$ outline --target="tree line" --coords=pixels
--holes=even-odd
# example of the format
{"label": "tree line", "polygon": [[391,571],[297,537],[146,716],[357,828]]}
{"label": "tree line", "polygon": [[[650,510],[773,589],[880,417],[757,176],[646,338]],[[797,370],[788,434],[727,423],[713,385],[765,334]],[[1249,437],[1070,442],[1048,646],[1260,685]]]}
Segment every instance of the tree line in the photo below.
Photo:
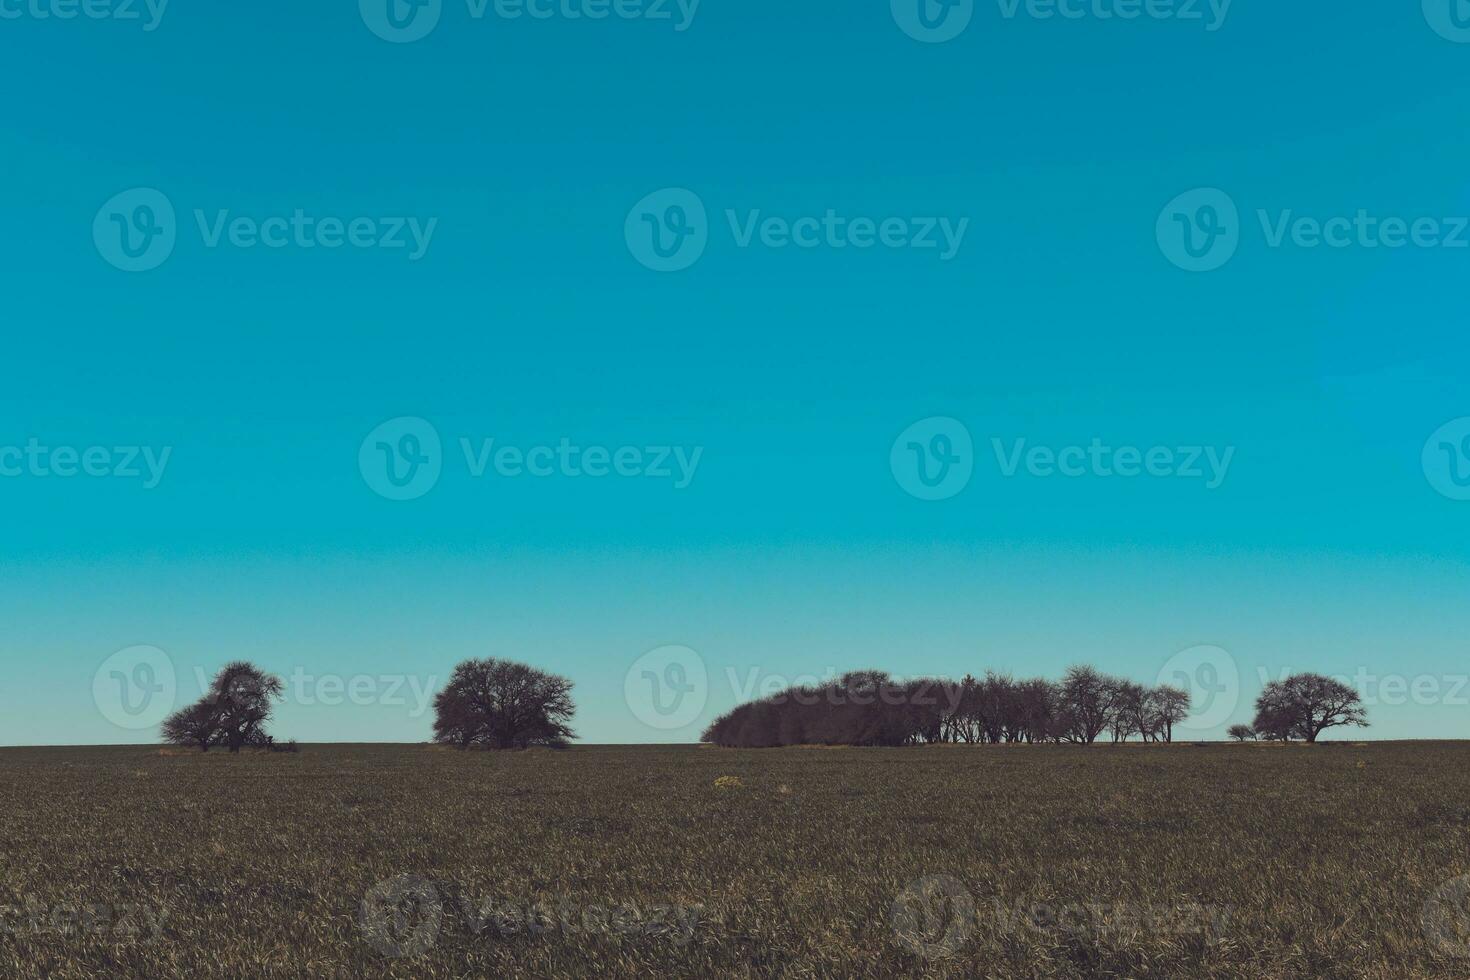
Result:
{"label": "tree line", "polygon": [[[1167,685],[1151,687],[1080,665],[1069,668],[1059,682],[1037,677],[1019,680],[989,671],[983,678],[897,680],[882,671],[855,671],[824,685],[801,685],[736,707],[709,724],[701,740],[721,747],[760,748],[799,745],[901,746],[943,743],[1094,743],[1105,737],[1115,744],[1137,737],[1145,742],[1173,742],[1174,727],[1189,716],[1192,698],[1185,690]],[[521,663],[487,657],[460,662],[434,700],[433,742],[461,749],[564,748],[576,737],[569,724],[575,712],[571,680]],[[225,664],[199,701],[175,712],[162,723],[162,738],[169,743],[208,749],[296,751],[295,741],[279,745],[267,730],[274,705],[284,692],[283,681],[246,661]],[[1269,683],[1257,699],[1254,725],[1233,725],[1228,733],[1235,738],[1315,741],[1323,731],[1340,725],[1368,725],[1358,694],[1341,681],[1315,674],[1299,674]]]}
{"label": "tree line", "polygon": [[1070,668],[1059,682],[1038,678],[1018,680],[992,672],[979,679],[968,675],[959,682],[938,679],[896,680],[880,671],[853,671],[825,685],[795,687],[758,701],[743,704],[712,722],[702,740],[721,746],[750,748],[805,744],[895,746],[937,743],[1027,743],[1060,742],[1091,744],[1105,736],[1118,743],[1136,735],[1145,741],[1172,741],[1173,726],[1189,715],[1190,695],[1169,685],[1151,688],[1080,665]]}
{"label": "tree line", "polygon": [[[724,747],[760,748],[796,745],[900,746],[942,743],[1056,743],[1093,744],[1105,736],[1114,744],[1136,736],[1145,742],[1172,742],[1175,725],[1189,717],[1191,698],[1187,691],[1167,685],[1151,687],[1103,673],[1088,665],[1069,667],[1060,681],[1038,678],[1018,680],[991,672],[979,679],[969,675],[959,682],[935,679],[898,681],[879,671],[855,671],[825,685],[799,686],[737,707],[716,719],[704,733],[703,741]],[[1268,684],[1256,702],[1256,725],[1247,727],[1282,740],[1297,738],[1311,743],[1330,726],[1368,724],[1357,693],[1339,681],[1316,674],[1301,674]]]}

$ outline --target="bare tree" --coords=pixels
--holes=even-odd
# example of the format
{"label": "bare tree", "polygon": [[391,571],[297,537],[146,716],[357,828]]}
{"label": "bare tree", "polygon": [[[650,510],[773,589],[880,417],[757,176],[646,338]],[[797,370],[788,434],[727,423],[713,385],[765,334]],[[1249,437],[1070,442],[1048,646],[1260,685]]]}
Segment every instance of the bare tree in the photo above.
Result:
{"label": "bare tree", "polygon": [[251,741],[262,741],[264,737],[263,726],[271,714],[274,701],[281,697],[284,687],[282,680],[242,660],[225,665],[216,676],[206,699],[212,700],[217,714],[221,741],[233,753]]}
{"label": "bare tree", "polygon": [[1057,720],[1059,693],[1055,684],[1045,679],[1032,679],[1020,682],[1016,687],[1015,696],[1018,737],[1029,743],[1045,742],[1053,738]]}
{"label": "bare tree", "polygon": [[1367,727],[1366,713],[1358,693],[1342,682],[1319,674],[1303,673],[1268,683],[1256,700],[1255,729],[1271,737],[1285,740],[1295,736],[1313,744],[1322,732],[1331,727],[1352,725]]}
{"label": "bare tree", "polygon": [[213,706],[207,701],[201,701],[173,712],[162,724],[162,736],[165,742],[177,745],[193,745],[206,752],[215,738],[217,729]]}
{"label": "bare tree", "polygon": [[1059,698],[1064,726],[1060,736],[1065,740],[1091,745],[1112,721],[1118,697],[1118,683],[1090,666],[1078,665],[1068,669],[1060,685]]}
{"label": "bare tree", "polygon": [[[980,685],[972,675],[966,675],[959,684],[953,709],[945,715],[944,730],[947,741],[958,743],[973,744],[980,741],[983,736]],[[796,744],[791,741],[783,744]]]}
{"label": "bare tree", "polygon": [[1165,742],[1172,742],[1172,732],[1174,725],[1189,717],[1192,699],[1188,692],[1180,688],[1164,685],[1150,691],[1150,703],[1151,711],[1159,724]]}
{"label": "bare tree", "polygon": [[1238,742],[1243,742],[1247,740],[1254,740],[1256,737],[1256,732],[1252,726],[1245,724],[1236,724],[1229,727],[1227,734]]}
{"label": "bare tree", "polygon": [[993,744],[1014,741],[1015,717],[1015,704],[1014,683],[1010,677],[987,671],[985,678],[979,685],[978,696],[981,729],[984,739]]}
{"label": "bare tree", "polygon": [[237,753],[243,746],[268,747],[274,742],[263,728],[271,715],[274,701],[280,698],[284,689],[282,680],[245,661],[227,663],[218,673],[200,701],[173,713],[162,724],[163,739],[173,744],[196,745],[204,751],[215,745],[222,745]]}
{"label": "bare tree", "polygon": [[1121,680],[1113,683],[1113,696],[1108,715],[1108,725],[1112,733],[1114,743],[1125,741],[1132,734],[1137,733],[1147,742],[1150,730],[1149,720],[1146,716],[1145,710],[1147,693],[1142,685],[1131,681]]}
{"label": "bare tree", "polygon": [[526,665],[493,658],[467,660],[457,665],[446,686],[435,697],[434,741],[463,748],[476,745],[494,749],[523,749],[535,745],[563,746],[575,736],[567,724],[576,710],[570,696],[572,681]]}

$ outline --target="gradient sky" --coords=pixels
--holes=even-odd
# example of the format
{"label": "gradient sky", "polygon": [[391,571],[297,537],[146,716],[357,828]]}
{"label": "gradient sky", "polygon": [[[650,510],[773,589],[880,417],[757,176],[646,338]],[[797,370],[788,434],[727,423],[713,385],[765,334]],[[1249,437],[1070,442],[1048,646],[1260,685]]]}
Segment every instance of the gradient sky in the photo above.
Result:
{"label": "gradient sky", "polygon": [[[1054,676],[1077,660],[1148,682],[1182,665],[1205,687],[1239,677],[1201,736],[1247,719],[1262,679],[1289,669],[1435,682],[1420,705],[1370,695],[1371,737],[1470,737],[1470,502],[1454,499],[1422,455],[1431,433],[1469,415],[1465,291],[1470,248],[1270,247],[1256,213],[1442,220],[1470,214],[1470,47],[1433,31],[1420,5],[1234,2],[1224,22],[1039,18],[977,2],[969,28],[948,43],[921,43],[900,30],[887,0],[704,0],[686,31],[668,21],[472,18],[463,0],[446,0],[437,29],[416,43],[390,44],[370,32],[356,3],[174,4],[152,30],[121,20],[0,19],[7,106],[0,142],[5,381],[0,387],[0,446],[169,448],[163,479],[0,476],[0,744],[149,742],[156,730],[121,727],[108,700],[117,651],[155,646],[176,676],[175,703],[198,696],[197,674],[245,657],[293,681],[274,731],[303,740],[423,740],[431,720],[414,702],[468,655],[518,658],[572,677],[587,742],[690,741],[746,681],[876,666],[901,675],[1003,671]],[[400,250],[205,247],[195,212],[438,221],[419,261]],[[738,247],[725,210],[768,215],[969,219],[961,250]],[[701,448],[694,479],[471,476],[458,440],[514,445]],[[1234,448],[1225,480],[1004,475],[991,440],[1061,448],[1099,440],[1111,446]],[[688,188],[708,207],[709,248],[690,269],[662,274],[641,266],[624,237],[630,208],[660,188]],[[1155,231],[1165,204],[1193,188],[1220,188],[1240,209],[1238,253],[1216,272],[1186,272],[1169,261]],[[161,190],[177,211],[177,247],[154,271],[121,272],[93,244],[103,202],[135,187]],[[934,416],[959,420],[974,440],[971,482],[946,500],[918,500],[896,478],[889,451],[909,425]],[[416,500],[385,500],[364,477],[358,450],[380,422],[421,417],[443,438],[440,480]],[[640,656],[670,644],[695,650],[709,677],[687,726],[656,729],[624,692]],[[384,677],[357,703],[335,705],[319,678]]]}

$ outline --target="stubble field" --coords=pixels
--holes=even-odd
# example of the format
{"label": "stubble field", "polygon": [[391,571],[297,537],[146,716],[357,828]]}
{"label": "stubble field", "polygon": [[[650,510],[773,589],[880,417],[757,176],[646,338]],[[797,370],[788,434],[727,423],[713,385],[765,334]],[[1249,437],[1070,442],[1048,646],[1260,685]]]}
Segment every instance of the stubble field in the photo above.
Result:
{"label": "stubble field", "polygon": [[1470,744],[1389,743],[1370,746],[1128,746],[734,751],[693,747],[579,747],[566,752],[462,753],[417,746],[306,746],[299,755],[163,754],[151,747],[0,750],[0,977],[625,976],[1344,977],[1467,976],[1470,967],[1470,809]]}

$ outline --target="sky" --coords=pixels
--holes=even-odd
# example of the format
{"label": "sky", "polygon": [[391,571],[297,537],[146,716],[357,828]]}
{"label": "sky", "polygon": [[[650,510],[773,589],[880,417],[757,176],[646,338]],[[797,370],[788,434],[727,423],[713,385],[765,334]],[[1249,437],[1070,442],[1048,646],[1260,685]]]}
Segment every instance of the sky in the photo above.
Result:
{"label": "sky", "polygon": [[467,656],[518,659],[572,678],[584,742],[691,742],[720,711],[779,686],[871,666],[904,676],[1000,672],[1057,677],[1072,663],[1191,688],[1197,709],[1184,734],[1208,739],[1245,720],[1264,681],[1302,669],[1345,677],[1365,696],[1373,738],[1470,738],[1470,398],[1466,397],[1470,23],[1447,0],[1393,5],[1260,2],[829,0],[554,0],[215,4],[95,2],[77,17],[63,0],[0,0],[0,72],[10,93],[0,140],[4,365],[0,427],[0,745],[153,742],[164,713],[190,701],[221,663],[248,658],[287,681],[273,731],[305,741],[424,741],[433,689]]}

